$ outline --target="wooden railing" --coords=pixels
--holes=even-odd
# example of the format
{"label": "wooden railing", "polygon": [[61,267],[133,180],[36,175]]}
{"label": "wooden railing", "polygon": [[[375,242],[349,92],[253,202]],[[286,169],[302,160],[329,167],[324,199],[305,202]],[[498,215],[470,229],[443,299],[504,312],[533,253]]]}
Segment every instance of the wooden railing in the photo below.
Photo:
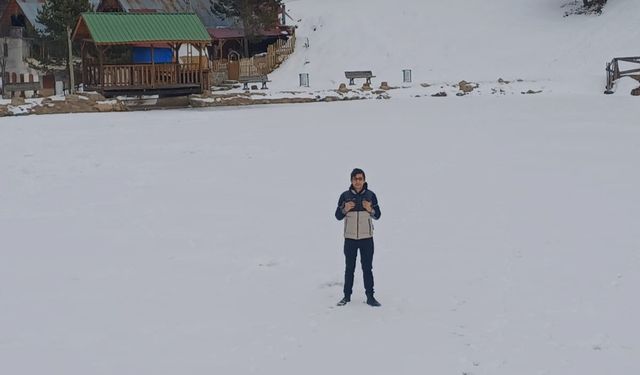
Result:
{"label": "wooden railing", "polygon": [[202,67],[204,71],[202,75],[199,64],[173,64],[142,64],[120,65],[104,65],[100,74],[100,65],[91,65],[85,67],[84,78],[85,84],[90,87],[119,88],[157,88],[165,86],[188,84],[200,84],[207,81],[208,76],[206,71],[207,67]]}
{"label": "wooden railing", "polygon": [[[239,60],[240,70],[240,76],[250,76],[268,74],[274,71],[288,56],[294,52],[296,38],[294,34],[287,40],[279,40],[273,44],[269,45],[266,53],[249,58],[243,58]],[[216,72],[227,71],[229,62],[225,59],[213,60],[212,66],[212,70]]]}
{"label": "wooden railing", "polygon": [[630,63],[640,64],[640,57],[624,57],[622,58],[614,58],[609,64],[608,62],[606,67],[607,77],[607,83],[605,93],[607,94],[611,94],[613,88],[614,82],[622,77],[627,76],[636,76],[640,75],[640,68],[625,70],[620,70],[620,66],[619,62],[623,62]]}

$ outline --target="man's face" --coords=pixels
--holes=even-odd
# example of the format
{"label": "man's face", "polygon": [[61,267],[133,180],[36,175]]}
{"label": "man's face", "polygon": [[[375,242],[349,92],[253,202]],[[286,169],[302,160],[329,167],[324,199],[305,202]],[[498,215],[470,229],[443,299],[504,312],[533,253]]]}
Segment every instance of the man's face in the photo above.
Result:
{"label": "man's face", "polygon": [[361,191],[363,187],[365,182],[365,178],[363,174],[356,174],[353,178],[352,176],[351,182],[356,191]]}

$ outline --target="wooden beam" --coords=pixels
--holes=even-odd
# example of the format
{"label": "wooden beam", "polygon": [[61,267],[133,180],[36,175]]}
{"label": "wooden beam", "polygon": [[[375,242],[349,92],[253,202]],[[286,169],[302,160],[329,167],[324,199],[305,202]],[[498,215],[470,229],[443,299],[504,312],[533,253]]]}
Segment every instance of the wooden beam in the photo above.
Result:
{"label": "wooden beam", "polygon": [[[145,40],[137,41],[131,40],[133,41],[120,42],[108,43],[104,43],[98,42],[97,45],[104,46],[130,45],[148,43],[159,44],[163,44],[170,45],[171,43],[190,44],[210,43],[210,41],[205,41],[183,40],[157,40],[151,41]],[[92,40],[94,43],[96,42]]]}
{"label": "wooden beam", "polygon": [[223,40],[225,39],[221,40],[220,39],[219,46],[220,51],[219,56],[219,58],[222,59],[223,57],[223,50],[224,44],[225,44],[227,40]]}
{"label": "wooden beam", "polygon": [[202,68],[202,53],[203,45],[200,45],[198,49],[199,51],[198,67],[199,69],[199,78],[201,87],[204,91],[203,73]]}
{"label": "wooden beam", "polygon": [[243,57],[245,58],[249,58],[249,51],[248,40],[245,36],[245,38],[243,38]]}
{"label": "wooden beam", "polygon": [[96,49],[98,53],[99,67],[99,77],[101,89],[102,92],[104,92],[104,68],[103,64],[104,58],[104,53],[102,49],[96,45]]}
{"label": "wooden beam", "polygon": [[85,64],[86,56],[86,42],[82,40],[81,45],[81,75],[82,79],[83,87],[86,86],[86,62]]}
{"label": "wooden beam", "polygon": [[640,57],[625,57],[621,58],[617,58],[614,60],[629,62],[640,63]]}
{"label": "wooden beam", "polygon": [[633,69],[631,70],[619,71],[619,74],[627,74],[636,73],[640,73],[640,69]]}
{"label": "wooden beam", "polygon": [[151,46],[151,83],[152,87],[155,87],[155,70],[154,47],[152,43]]}
{"label": "wooden beam", "polygon": [[175,72],[174,70],[175,77],[174,81],[177,83],[180,83],[180,69],[179,52],[180,46],[181,48],[181,43],[176,43],[173,47],[174,51],[175,63]]}

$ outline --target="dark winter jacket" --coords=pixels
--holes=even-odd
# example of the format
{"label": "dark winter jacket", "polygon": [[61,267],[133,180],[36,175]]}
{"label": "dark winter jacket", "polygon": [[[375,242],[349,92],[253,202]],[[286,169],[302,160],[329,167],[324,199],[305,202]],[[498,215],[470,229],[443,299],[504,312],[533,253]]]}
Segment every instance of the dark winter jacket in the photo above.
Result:
{"label": "dark winter jacket", "polygon": [[[345,219],[344,232],[344,237],[348,239],[364,239],[373,237],[373,228],[372,219],[378,220],[381,216],[381,211],[375,193],[369,190],[366,182],[361,192],[358,194],[352,186],[346,191],[341,194],[339,198],[338,205],[335,212],[335,216],[337,220]],[[366,211],[363,205],[363,201],[368,201],[372,203],[373,212],[370,214]],[[350,201],[355,202],[355,206],[350,212],[344,212],[345,203]]]}

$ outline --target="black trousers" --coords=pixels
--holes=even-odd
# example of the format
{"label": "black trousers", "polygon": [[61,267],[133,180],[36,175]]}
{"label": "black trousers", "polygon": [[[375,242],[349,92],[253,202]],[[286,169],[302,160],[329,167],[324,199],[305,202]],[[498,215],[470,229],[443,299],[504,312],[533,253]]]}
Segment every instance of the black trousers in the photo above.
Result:
{"label": "black trousers", "polygon": [[373,238],[372,238],[358,240],[350,239],[345,239],[344,245],[345,265],[345,270],[344,293],[347,297],[351,295],[354,281],[354,275],[358,249],[360,250],[361,258],[361,263],[365,289],[367,296],[372,296],[374,293],[374,280],[372,270],[372,264],[374,252],[374,245]]}

